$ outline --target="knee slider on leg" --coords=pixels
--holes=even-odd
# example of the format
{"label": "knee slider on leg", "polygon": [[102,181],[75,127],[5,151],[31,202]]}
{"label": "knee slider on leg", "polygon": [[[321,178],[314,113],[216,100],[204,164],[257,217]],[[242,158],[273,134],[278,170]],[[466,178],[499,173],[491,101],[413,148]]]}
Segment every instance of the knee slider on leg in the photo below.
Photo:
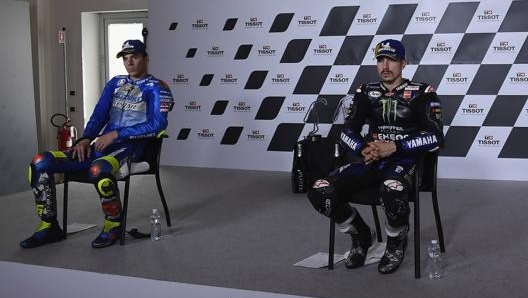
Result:
{"label": "knee slider on leg", "polygon": [[398,227],[403,226],[408,224],[408,218],[410,211],[408,200],[407,191],[408,187],[407,187],[406,183],[399,180],[393,179],[389,179],[383,182],[381,192],[381,196],[383,204],[387,218],[389,224],[394,227]]}
{"label": "knee slider on leg", "polygon": [[333,205],[335,198],[335,190],[333,186],[326,180],[320,179],[315,182],[313,186],[308,192],[308,197],[313,206],[318,212],[327,216],[331,216],[333,211]]}

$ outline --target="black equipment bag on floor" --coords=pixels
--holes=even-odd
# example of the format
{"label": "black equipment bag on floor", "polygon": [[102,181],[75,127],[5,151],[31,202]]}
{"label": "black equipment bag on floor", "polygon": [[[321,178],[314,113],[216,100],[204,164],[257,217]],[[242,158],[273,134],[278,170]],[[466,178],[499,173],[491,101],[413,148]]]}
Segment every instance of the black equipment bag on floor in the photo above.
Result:
{"label": "black equipment bag on floor", "polygon": [[317,135],[316,134],[305,137],[304,139],[297,142],[294,151],[294,157],[291,175],[292,181],[292,192],[297,193],[305,193],[309,187],[311,187],[316,180],[326,177],[334,168],[335,162],[335,156],[336,144],[335,140]]}
{"label": "black equipment bag on floor", "polygon": [[[339,159],[340,151],[337,138],[333,137],[324,137],[318,134],[317,135],[319,119],[317,109],[317,104],[322,104],[327,105],[327,101],[322,97],[311,103],[304,118],[306,124],[309,115],[313,115],[314,128],[309,134],[295,144],[293,161],[291,175],[291,180],[292,192],[297,193],[305,193],[313,184],[316,180],[326,177],[330,172],[336,168]],[[345,101],[351,98],[350,96],[345,96],[340,101],[334,113],[333,122],[337,119],[341,108]]]}

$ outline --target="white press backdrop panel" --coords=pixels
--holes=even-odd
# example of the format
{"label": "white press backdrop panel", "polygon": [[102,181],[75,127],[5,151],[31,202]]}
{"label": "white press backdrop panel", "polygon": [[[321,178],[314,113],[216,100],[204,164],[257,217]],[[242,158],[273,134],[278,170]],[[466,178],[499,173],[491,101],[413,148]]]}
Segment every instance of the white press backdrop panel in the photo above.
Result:
{"label": "white press backdrop panel", "polygon": [[[377,42],[387,38],[401,39],[407,47],[409,64],[403,74],[410,79],[427,82],[435,86],[444,106],[446,146],[441,152],[439,177],[459,178],[528,180],[528,146],[524,140],[528,131],[528,56],[526,15],[528,11],[528,1],[446,1],[347,1],[343,0],[315,1],[292,0],[286,1],[201,0],[187,1],[156,0],[149,3],[149,51],[151,55],[151,73],[167,81],[175,96],[176,104],[170,115],[169,132],[171,136],[164,145],[163,164],[172,165],[289,171],[291,166],[293,143],[314,128],[311,123],[304,124],[303,119],[310,103],[319,98],[327,98],[329,103],[322,112],[319,134],[328,135],[339,128],[330,122],[338,100],[353,91],[359,83],[376,79],[372,49]],[[342,123],[341,116],[335,124]]]}

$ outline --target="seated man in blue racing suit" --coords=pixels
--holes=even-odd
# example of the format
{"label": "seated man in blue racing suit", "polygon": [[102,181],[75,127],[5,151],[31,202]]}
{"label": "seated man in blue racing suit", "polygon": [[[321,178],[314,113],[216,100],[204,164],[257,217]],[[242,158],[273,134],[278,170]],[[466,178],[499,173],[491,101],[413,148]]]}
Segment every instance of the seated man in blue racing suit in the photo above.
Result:
{"label": "seated man in blue racing suit", "polygon": [[32,236],[20,242],[21,247],[30,248],[62,240],[64,235],[57,220],[54,174],[88,169],[88,176],[93,183],[99,196],[105,218],[102,230],[92,244],[92,248],[102,248],[114,244],[121,234],[121,204],[117,182],[115,177],[121,167],[133,153],[132,160],[139,159],[144,143],[133,140],[149,137],[154,137],[167,127],[167,115],[173,105],[173,97],[167,84],[148,73],[148,56],[144,43],[139,40],[127,40],[116,57],[121,58],[129,75],[120,75],[111,79],[106,85],[81,138],[68,151],[48,151],[35,155],[29,167],[29,181],[34,193],[38,215],[41,220],[40,225]]}
{"label": "seated man in blue racing suit", "polygon": [[[378,272],[386,274],[396,271],[403,261],[407,243],[407,234],[409,230],[409,215],[410,211],[407,194],[411,189],[417,158],[426,152],[436,150],[443,145],[443,127],[440,101],[430,85],[407,80],[402,77],[402,70],[406,65],[405,50],[400,41],[390,39],[379,42],[375,48],[376,67],[381,81],[361,85],[356,91],[341,134],[340,142],[346,153],[359,156],[362,161],[349,163],[330,173],[328,177],[316,181],[308,193],[308,197],[316,210],[325,215],[334,219],[342,232],[350,234],[352,239],[351,251],[345,262],[346,268],[356,268],[364,265],[367,252],[372,243],[374,236],[369,227],[362,219],[357,209],[350,206],[348,200],[352,199],[355,193],[365,188],[380,187],[381,201],[386,215],[385,230],[387,237],[387,244],[385,252],[378,266]],[[367,122],[369,126],[369,134],[364,137],[361,133],[362,128]]]}

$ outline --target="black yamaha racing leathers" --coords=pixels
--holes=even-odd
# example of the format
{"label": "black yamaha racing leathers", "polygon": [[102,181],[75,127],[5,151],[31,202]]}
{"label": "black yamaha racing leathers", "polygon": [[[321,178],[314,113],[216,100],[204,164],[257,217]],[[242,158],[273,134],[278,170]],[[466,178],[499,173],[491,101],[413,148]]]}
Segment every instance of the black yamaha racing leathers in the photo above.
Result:
{"label": "black yamaha racing leathers", "polygon": [[[435,150],[443,145],[443,129],[441,105],[434,88],[424,83],[412,82],[406,79],[401,85],[392,90],[387,90],[381,82],[364,84],[357,89],[347,115],[340,139],[345,155],[354,156],[353,161],[335,170],[324,179],[317,181],[309,191],[308,196],[315,209],[336,221],[342,232],[354,232],[355,228],[354,219],[358,211],[347,203],[353,199],[354,193],[366,188],[380,187],[381,199],[386,215],[386,232],[389,237],[408,232],[409,208],[407,192],[411,189],[417,158],[425,152]],[[361,158],[361,151],[372,141],[393,141],[396,145],[396,152],[390,156],[366,165]],[[369,125],[368,133],[364,137],[361,132],[365,124]]]}

